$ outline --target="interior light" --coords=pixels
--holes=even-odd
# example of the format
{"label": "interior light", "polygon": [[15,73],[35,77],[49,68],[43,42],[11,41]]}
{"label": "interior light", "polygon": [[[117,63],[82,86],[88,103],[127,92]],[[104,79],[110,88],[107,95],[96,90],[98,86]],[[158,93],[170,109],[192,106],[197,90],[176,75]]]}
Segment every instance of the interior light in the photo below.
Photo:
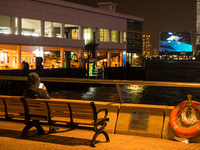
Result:
{"label": "interior light", "polygon": [[132,57],[137,58],[138,57],[137,54],[133,54],[135,55]]}
{"label": "interior light", "polygon": [[90,34],[89,33],[85,33],[84,36],[85,37],[85,41],[88,41],[90,38]]}
{"label": "interior light", "polygon": [[44,55],[43,50],[36,49],[36,50],[32,52],[37,56],[35,57],[43,57],[43,53]]}

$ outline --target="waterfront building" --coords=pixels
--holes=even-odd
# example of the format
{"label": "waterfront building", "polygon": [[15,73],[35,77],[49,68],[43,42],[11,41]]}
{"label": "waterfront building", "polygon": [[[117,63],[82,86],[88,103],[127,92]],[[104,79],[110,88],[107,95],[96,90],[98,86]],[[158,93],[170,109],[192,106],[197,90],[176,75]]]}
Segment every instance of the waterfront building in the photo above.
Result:
{"label": "waterfront building", "polygon": [[196,49],[197,53],[200,53],[200,0],[197,0],[197,8],[196,15],[197,13],[196,17],[197,15],[196,24]]}
{"label": "waterfront building", "polygon": [[[0,0],[0,69],[17,69],[21,68],[21,63],[24,61],[29,63],[30,68],[36,68],[36,57],[43,57],[43,68],[61,68],[76,67],[83,68],[85,65],[88,59],[86,59],[88,55],[94,55],[88,60],[94,63],[97,68],[105,64],[109,67],[117,67],[124,66],[127,60],[131,64],[133,63],[135,56],[141,56],[142,48],[142,28],[143,18],[124,14],[116,12],[116,4],[110,2],[102,3],[98,3],[99,8],[90,7],[61,0]],[[85,46],[92,43],[98,45],[92,54],[88,51],[85,50]]]}
{"label": "waterfront building", "polygon": [[150,51],[151,46],[150,39],[150,35],[143,35],[143,49],[142,56],[146,57],[147,55],[147,57],[150,56],[151,56]]}

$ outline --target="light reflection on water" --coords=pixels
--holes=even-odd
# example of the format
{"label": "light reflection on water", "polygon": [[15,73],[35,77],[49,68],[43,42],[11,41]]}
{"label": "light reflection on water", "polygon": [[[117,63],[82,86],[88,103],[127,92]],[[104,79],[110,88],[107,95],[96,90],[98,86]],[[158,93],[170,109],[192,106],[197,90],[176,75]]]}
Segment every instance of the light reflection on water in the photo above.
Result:
{"label": "light reflection on water", "polygon": [[126,86],[121,86],[121,89],[124,101],[127,103],[135,103],[137,104],[141,103],[141,99],[143,98],[143,92],[144,94],[147,88],[147,86],[133,85],[124,85]]}
{"label": "light reflection on water", "polygon": [[[120,85],[123,97],[125,103],[145,104],[164,105],[169,105],[173,106],[187,99],[187,94],[192,94],[193,100],[200,101],[200,88],[189,88],[167,87],[153,87],[149,86],[131,85]],[[151,61],[148,63],[146,63],[146,81],[160,81],[181,82],[195,82],[200,83],[200,61]],[[70,99],[87,100],[96,101],[100,101],[121,102],[116,88],[114,85],[92,85],[88,86],[84,84],[85,85],[78,88],[70,88],[70,90],[60,91],[56,93],[52,92],[50,93],[51,97],[66,98]]]}
{"label": "light reflection on water", "polygon": [[[199,101],[200,99],[200,89],[194,88],[188,88],[166,87],[153,87],[149,86],[131,85],[120,85],[123,97],[125,103],[144,104],[161,105],[169,105],[173,106],[187,99],[187,94],[192,94],[193,98],[193,100],[195,100]],[[115,86],[113,85],[93,85],[88,87],[84,87],[77,89],[72,88],[69,90],[62,91],[56,92],[51,92],[50,95],[53,98],[65,98],[69,99],[86,100],[95,101],[116,102],[120,102],[120,100],[119,95]]]}

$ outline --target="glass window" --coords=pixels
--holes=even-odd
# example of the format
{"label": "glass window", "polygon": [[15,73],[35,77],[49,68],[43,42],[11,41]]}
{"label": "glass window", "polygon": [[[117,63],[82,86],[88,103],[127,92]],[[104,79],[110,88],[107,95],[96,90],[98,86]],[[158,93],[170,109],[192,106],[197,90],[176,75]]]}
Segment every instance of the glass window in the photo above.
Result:
{"label": "glass window", "polygon": [[0,69],[16,69],[18,67],[17,64],[17,51],[13,50],[2,49],[0,52]]}
{"label": "glass window", "polygon": [[49,22],[46,21],[45,24],[45,37],[52,37],[61,38],[61,23]]}
{"label": "glass window", "polygon": [[142,39],[142,35],[141,33],[127,32],[127,52],[133,52],[138,53],[142,51],[142,44],[143,46]]}
{"label": "glass window", "polygon": [[109,30],[107,29],[99,29],[99,40],[102,42],[109,42]]}
{"label": "glass window", "polygon": [[23,51],[21,57],[21,62],[23,62],[24,61],[28,63],[30,68],[36,68],[36,56],[34,52],[27,52]]}
{"label": "glass window", "polygon": [[115,30],[112,30],[111,33],[111,42],[120,43],[120,32]]}
{"label": "glass window", "polygon": [[126,32],[123,32],[124,36],[123,42],[126,43],[126,38],[127,40],[126,35],[127,35]]}
{"label": "glass window", "polygon": [[72,30],[72,39],[79,39],[79,29],[77,28],[73,29]]}
{"label": "glass window", "polygon": [[41,36],[41,21],[37,20],[22,18],[22,26],[21,33],[22,35],[33,36]]}
{"label": "glass window", "polygon": [[65,24],[65,33],[64,38],[71,39],[80,39],[79,34],[79,27],[76,25]]}
{"label": "glass window", "polygon": [[60,61],[60,51],[44,51],[44,63],[45,61],[44,66],[46,68],[60,68],[60,64],[61,66]]}
{"label": "glass window", "polygon": [[16,17],[14,17],[4,16],[0,15],[0,34],[15,34],[17,27],[16,29],[17,25]]}
{"label": "glass window", "polygon": [[107,53],[105,52],[101,52],[97,53],[98,60],[97,63],[97,67],[102,67],[103,65],[104,62],[105,64],[107,57]]}
{"label": "glass window", "polygon": [[[0,69],[18,69],[16,68],[20,69],[18,67],[17,60],[18,54],[17,50],[2,49],[0,52]],[[31,68],[35,68],[35,54],[31,52],[30,52],[27,50],[21,52],[21,62],[23,62],[24,61],[29,63],[29,67]]]}
{"label": "glass window", "polygon": [[94,33],[95,33],[92,28],[84,28],[83,33],[83,37],[85,41],[85,44],[92,43],[94,40]]}
{"label": "glass window", "polygon": [[118,67],[120,64],[120,54],[118,53],[112,53],[111,56],[112,54],[111,59],[111,67]]}
{"label": "glass window", "polygon": [[77,52],[71,52],[70,63],[70,67],[74,68],[78,68],[78,56]]}
{"label": "glass window", "polygon": [[142,31],[142,22],[134,20],[132,20],[128,19],[127,22],[127,29],[130,30],[138,31]]}

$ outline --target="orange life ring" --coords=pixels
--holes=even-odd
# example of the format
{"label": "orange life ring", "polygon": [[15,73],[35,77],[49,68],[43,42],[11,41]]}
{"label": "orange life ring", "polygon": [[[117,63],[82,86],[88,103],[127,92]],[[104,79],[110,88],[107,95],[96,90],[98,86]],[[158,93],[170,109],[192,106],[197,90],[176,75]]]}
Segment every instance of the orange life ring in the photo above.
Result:
{"label": "orange life ring", "polygon": [[[179,111],[187,106],[187,101],[182,101],[184,102],[179,103],[172,111],[170,115],[170,124],[174,132],[178,135],[182,137],[191,137],[195,136],[200,133],[200,122],[194,127],[190,129],[184,129],[178,126],[176,119],[179,112]],[[193,107],[199,111],[200,113],[200,103],[196,101],[192,101],[192,107]]]}

